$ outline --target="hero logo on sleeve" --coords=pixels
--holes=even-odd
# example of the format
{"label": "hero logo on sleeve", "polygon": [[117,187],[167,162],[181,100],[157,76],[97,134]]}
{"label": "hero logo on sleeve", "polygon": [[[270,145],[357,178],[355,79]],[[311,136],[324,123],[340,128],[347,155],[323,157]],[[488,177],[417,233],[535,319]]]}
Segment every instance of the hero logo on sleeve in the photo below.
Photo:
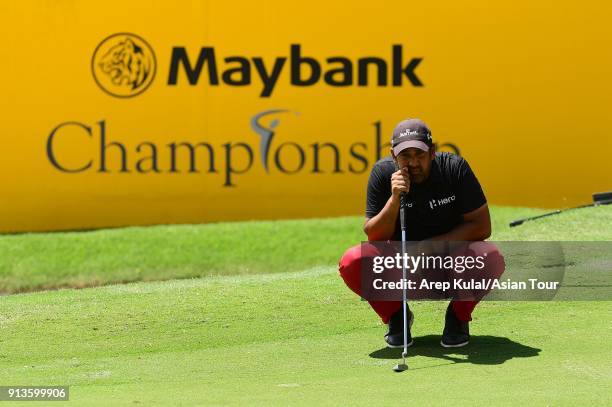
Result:
{"label": "hero logo on sleeve", "polygon": [[451,203],[455,201],[455,195],[452,195],[447,197],[438,199],[431,199],[429,202],[430,209],[434,210],[433,209],[439,206],[443,206]]}

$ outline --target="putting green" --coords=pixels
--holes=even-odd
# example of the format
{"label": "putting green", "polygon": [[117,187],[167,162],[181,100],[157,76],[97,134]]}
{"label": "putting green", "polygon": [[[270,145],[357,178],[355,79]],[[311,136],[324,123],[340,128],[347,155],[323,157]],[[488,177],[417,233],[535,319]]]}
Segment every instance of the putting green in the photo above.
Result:
{"label": "putting green", "polygon": [[[249,403],[272,405],[359,405],[413,403],[419,405],[610,405],[609,389],[612,385],[612,362],[608,354],[612,334],[612,303],[608,301],[560,302],[484,302],[476,309],[471,327],[472,343],[463,349],[446,349],[439,346],[445,303],[413,302],[415,345],[409,349],[409,372],[393,373],[401,351],[384,348],[384,327],[368,306],[345,287],[334,264],[346,247],[360,240],[362,218],[139,228],[81,233],[0,236],[0,284],[5,293],[57,285],[92,285],[126,281],[191,277],[196,278],[0,296],[0,385],[70,385],[70,405],[242,405]],[[495,240],[612,240],[609,229],[600,227],[612,221],[612,207],[580,210],[509,229],[507,221],[538,212],[519,208],[492,208]]]}
{"label": "putting green", "polygon": [[358,301],[344,286],[334,269],[327,267],[298,273],[227,277],[133,284],[8,296],[0,299],[0,363],[0,383],[15,385],[71,385],[71,401],[83,405],[133,404],[180,404],[184,405],[233,404],[396,404],[400,402],[434,405],[455,404],[603,405],[610,401],[606,389],[612,385],[612,364],[609,357],[611,302],[483,302],[474,314],[472,343],[466,348],[451,350],[438,346],[445,304],[428,302],[413,304],[415,345],[409,349],[409,371],[400,374],[391,371],[401,351],[384,348],[383,327],[365,302]]}

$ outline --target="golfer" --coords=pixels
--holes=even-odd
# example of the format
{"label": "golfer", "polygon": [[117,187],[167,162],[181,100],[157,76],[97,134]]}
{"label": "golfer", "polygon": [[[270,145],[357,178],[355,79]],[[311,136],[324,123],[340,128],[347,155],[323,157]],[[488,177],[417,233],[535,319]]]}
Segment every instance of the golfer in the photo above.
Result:
{"label": "golfer", "polygon": [[[476,177],[465,159],[457,155],[445,152],[436,152],[430,130],[422,120],[414,119],[401,121],[394,129],[391,142],[390,155],[376,162],[370,174],[367,187],[366,217],[364,229],[369,241],[401,240],[401,232],[399,214],[401,194],[405,193],[405,205],[406,237],[408,241],[436,240],[449,241],[482,241],[491,235],[491,223],[486,198]],[[469,322],[477,301],[451,301],[447,309],[441,343],[445,347],[459,347],[469,344]],[[388,327],[385,339],[388,347],[403,347],[403,314],[401,301],[370,301],[370,305]],[[361,296],[361,245],[346,250],[339,264],[339,271],[347,286]],[[491,243],[477,244],[478,255],[490,254],[497,250]],[[409,328],[413,323],[414,314],[408,309]],[[414,343],[408,327],[408,345]],[[504,270],[502,266],[495,271],[498,278]]]}

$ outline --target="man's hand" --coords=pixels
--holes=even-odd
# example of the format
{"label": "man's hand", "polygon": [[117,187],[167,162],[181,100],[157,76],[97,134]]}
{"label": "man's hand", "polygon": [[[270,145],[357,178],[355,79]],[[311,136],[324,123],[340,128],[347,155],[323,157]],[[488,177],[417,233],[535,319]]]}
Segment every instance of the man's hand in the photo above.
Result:
{"label": "man's hand", "polygon": [[407,167],[397,171],[391,175],[391,186],[392,194],[383,208],[377,215],[372,218],[367,218],[364,227],[364,231],[367,235],[369,241],[379,241],[392,239],[399,212],[400,204],[400,193],[409,192],[410,186],[410,181],[408,168]]}
{"label": "man's hand", "polygon": [[392,195],[394,199],[399,199],[401,193],[404,192],[406,193],[409,192],[410,186],[410,180],[408,168],[405,167],[393,173],[391,179],[391,185]]}

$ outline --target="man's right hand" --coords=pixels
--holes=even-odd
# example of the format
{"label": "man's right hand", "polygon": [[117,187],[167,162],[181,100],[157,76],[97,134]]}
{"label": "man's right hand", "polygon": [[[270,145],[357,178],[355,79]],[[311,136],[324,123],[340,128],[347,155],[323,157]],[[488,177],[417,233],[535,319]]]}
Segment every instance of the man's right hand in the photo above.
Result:
{"label": "man's right hand", "polygon": [[393,173],[391,179],[391,183],[392,195],[394,199],[399,199],[401,193],[404,192],[406,193],[409,192],[410,186],[410,180],[408,168],[406,167]]}
{"label": "man's right hand", "polygon": [[392,239],[394,234],[400,206],[400,193],[409,192],[410,186],[410,181],[408,168],[404,168],[402,172],[399,170],[392,174],[391,179],[391,184],[392,194],[383,208],[377,215],[372,218],[366,218],[366,222],[364,226],[364,231],[370,241],[380,241]]}

